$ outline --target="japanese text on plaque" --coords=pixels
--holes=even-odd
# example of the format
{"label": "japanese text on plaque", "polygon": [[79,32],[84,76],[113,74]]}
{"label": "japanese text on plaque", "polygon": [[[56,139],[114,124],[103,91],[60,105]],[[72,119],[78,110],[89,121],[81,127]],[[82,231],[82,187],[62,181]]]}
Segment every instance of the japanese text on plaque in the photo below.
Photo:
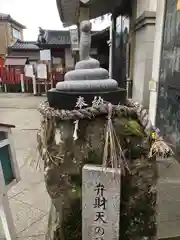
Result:
{"label": "japanese text on plaque", "polygon": [[95,225],[96,225],[93,230],[93,234],[94,238],[92,239],[98,240],[102,240],[104,239],[105,231],[103,225],[107,223],[106,218],[105,211],[107,207],[107,200],[104,196],[104,192],[106,191],[104,185],[100,183],[98,183],[95,188],[94,190],[96,193],[95,199],[94,200],[94,204],[93,206],[96,210],[96,212],[94,220]]}

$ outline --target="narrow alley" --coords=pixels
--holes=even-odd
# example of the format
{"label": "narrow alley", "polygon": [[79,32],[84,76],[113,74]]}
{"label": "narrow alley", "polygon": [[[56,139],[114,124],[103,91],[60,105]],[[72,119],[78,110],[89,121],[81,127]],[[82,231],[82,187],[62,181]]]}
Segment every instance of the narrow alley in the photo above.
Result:
{"label": "narrow alley", "polygon": [[[18,239],[37,240],[43,240],[47,227],[48,212],[50,203],[48,195],[46,192],[43,177],[43,173],[35,170],[35,166],[30,167],[31,162],[38,157],[36,146],[36,133],[40,123],[40,115],[37,110],[38,104],[44,99],[41,97],[36,97],[20,94],[0,94],[0,121],[13,124],[17,126],[13,131],[13,135],[17,159],[20,169],[21,178],[22,180],[10,190],[9,194],[10,204],[18,237]],[[1,239],[3,239],[3,234],[1,228]]]}

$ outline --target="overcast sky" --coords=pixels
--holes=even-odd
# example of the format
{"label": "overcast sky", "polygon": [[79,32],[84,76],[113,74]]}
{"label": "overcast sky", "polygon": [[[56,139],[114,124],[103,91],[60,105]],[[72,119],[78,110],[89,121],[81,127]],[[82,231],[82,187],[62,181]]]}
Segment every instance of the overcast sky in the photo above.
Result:
{"label": "overcast sky", "polygon": [[[26,26],[27,28],[24,32],[24,36],[25,40],[37,40],[38,31],[38,27],[43,27],[41,28],[47,29],[58,30],[63,28],[62,24],[59,17],[56,5],[56,0],[0,0],[0,12],[3,13],[10,14],[12,18],[13,18],[17,21]],[[103,29],[110,24],[108,18],[107,20],[100,24],[98,20],[95,25],[93,23],[93,29],[95,30],[99,30]]]}

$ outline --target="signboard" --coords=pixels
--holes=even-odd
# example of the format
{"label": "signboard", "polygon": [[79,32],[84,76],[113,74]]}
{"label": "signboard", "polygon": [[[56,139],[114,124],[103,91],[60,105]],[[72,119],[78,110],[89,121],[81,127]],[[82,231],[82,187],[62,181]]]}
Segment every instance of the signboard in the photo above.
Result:
{"label": "signboard", "polygon": [[26,78],[27,77],[31,77],[32,78],[34,74],[33,71],[33,66],[29,64],[25,65],[24,71],[25,73]]}
{"label": "signboard", "polygon": [[47,68],[46,64],[37,64],[37,78],[42,79],[47,79]]}
{"label": "signboard", "polygon": [[84,165],[82,172],[82,233],[82,240],[90,240],[94,239],[101,240],[108,240],[112,239],[115,240],[119,240],[120,211],[120,191],[121,187],[120,183],[121,176],[120,169],[106,168],[100,166],[88,165]]}
{"label": "signboard", "polygon": [[51,51],[48,49],[44,49],[46,50],[40,50],[40,60],[43,61],[51,61]]}
{"label": "signboard", "polygon": [[153,80],[149,81],[149,90],[152,91],[157,92],[157,88],[158,86],[157,81],[156,81],[152,79]]}
{"label": "signboard", "polygon": [[79,49],[79,41],[78,32],[78,28],[74,29],[70,29],[70,33],[71,47],[72,51],[78,51]]}

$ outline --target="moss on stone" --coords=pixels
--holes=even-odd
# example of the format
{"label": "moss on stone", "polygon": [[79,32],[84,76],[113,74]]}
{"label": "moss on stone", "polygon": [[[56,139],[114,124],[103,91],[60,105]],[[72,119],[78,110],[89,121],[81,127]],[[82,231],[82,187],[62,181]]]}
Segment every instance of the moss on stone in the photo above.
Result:
{"label": "moss on stone", "polygon": [[[44,156],[45,166],[45,177],[46,187],[56,209],[56,216],[58,220],[55,225],[55,230],[50,233],[47,239],[56,240],[81,240],[81,187],[82,175],[81,171],[84,164],[102,164],[105,134],[106,119],[102,117],[98,117],[90,120],[79,120],[78,140],[74,142],[72,137],[74,125],[72,121],[63,121],[58,123],[55,128],[60,132],[59,141],[55,140],[55,129],[52,130],[54,134],[49,134],[52,144],[47,148],[52,159],[50,160],[48,156]],[[147,139],[143,130],[138,121],[130,119],[121,119],[117,117],[113,119],[114,126],[127,160],[130,171],[130,175],[127,171],[126,176],[122,176],[121,202],[120,223],[120,233],[121,239],[126,240],[153,239],[156,235],[156,192],[157,168],[155,159],[148,159],[148,155],[150,146],[150,139]],[[50,225],[54,224],[53,220]]]}

